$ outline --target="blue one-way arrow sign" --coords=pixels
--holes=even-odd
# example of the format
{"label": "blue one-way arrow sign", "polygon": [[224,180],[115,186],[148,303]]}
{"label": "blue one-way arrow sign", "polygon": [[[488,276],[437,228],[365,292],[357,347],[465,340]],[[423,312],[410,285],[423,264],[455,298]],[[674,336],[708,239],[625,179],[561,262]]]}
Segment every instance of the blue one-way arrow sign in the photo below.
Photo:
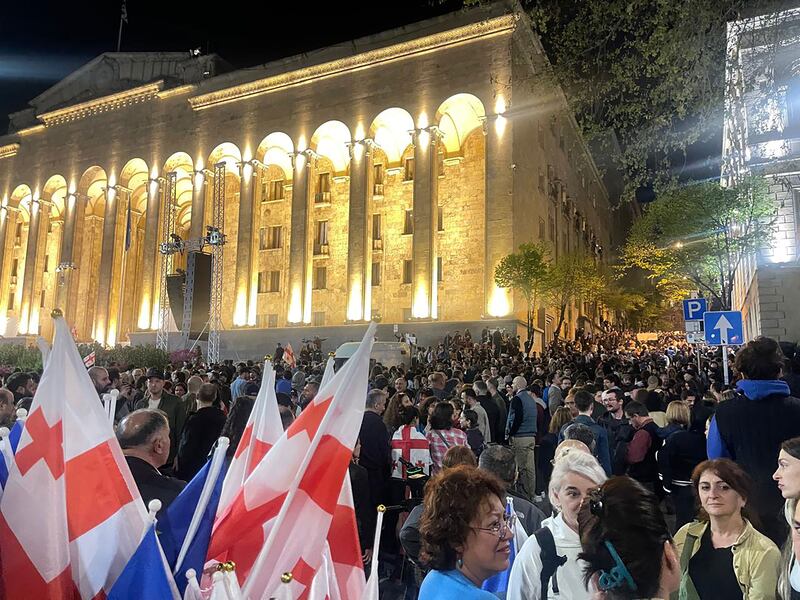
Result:
{"label": "blue one-way arrow sign", "polygon": [[743,324],[742,313],[738,311],[713,311],[711,312],[705,312],[703,316],[704,321],[705,339],[709,345],[739,345],[743,343]]}

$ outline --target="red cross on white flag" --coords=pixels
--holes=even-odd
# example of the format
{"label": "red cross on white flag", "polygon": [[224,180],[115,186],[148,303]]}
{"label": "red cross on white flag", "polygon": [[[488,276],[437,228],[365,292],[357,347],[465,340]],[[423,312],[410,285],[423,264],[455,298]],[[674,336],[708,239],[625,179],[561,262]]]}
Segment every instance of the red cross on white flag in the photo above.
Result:
{"label": "red cross on white flag", "polygon": [[56,316],[54,344],[31,407],[0,505],[0,550],[5,597],[55,600],[81,598],[85,600],[104,597],[136,549],[146,526],[146,511],[113,432],[63,318]]}

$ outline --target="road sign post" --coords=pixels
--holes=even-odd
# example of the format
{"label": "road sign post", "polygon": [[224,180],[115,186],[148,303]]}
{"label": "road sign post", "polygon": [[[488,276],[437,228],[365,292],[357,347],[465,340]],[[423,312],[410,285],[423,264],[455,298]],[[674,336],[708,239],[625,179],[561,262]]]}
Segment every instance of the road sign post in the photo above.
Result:
{"label": "road sign post", "polygon": [[703,316],[706,341],[709,345],[721,346],[722,353],[724,380],[725,386],[730,383],[727,349],[728,345],[739,345],[743,343],[743,324],[742,313],[738,311],[707,311]]}
{"label": "road sign post", "polygon": [[684,321],[701,321],[705,312],[707,311],[707,302],[705,298],[692,298],[683,300],[683,305]]}

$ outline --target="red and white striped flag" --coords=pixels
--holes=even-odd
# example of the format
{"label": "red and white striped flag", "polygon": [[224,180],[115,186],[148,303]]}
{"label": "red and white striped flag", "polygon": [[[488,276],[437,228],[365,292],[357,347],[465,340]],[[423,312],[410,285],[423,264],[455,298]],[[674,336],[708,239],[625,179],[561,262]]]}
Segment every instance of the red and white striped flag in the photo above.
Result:
{"label": "red and white striped flag", "polygon": [[54,345],[32,403],[0,506],[0,554],[2,558],[2,578],[7,598],[70,599],[81,598],[85,600],[105,597],[137,547],[147,524],[147,514],[117,441],[63,318],[56,316]]}
{"label": "red and white striped flag", "polygon": [[232,501],[241,490],[244,483],[256,466],[283,435],[283,430],[275,390],[275,372],[270,361],[264,363],[264,373],[260,389],[247,423],[225,477],[218,507],[217,515],[224,513]]}
{"label": "red and white striped flag", "polygon": [[[372,323],[355,354],[319,393],[255,469],[233,501],[216,522],[208,554],[209,558],[235,562],[240,579],[244,578],[243,596],[252,598],[269,597],[279,590],[281,573],[292,572],[291,593],[295,599],[307,593],[317,572],[322,566],[326,542],[337,513],[349,509],[344,482],[362,420],[368,379],[369,357],[373,343],[375,327]],[[355,562],[353,554],[360,552],[357,542],[349,548],[341,548],[341,557],[337,562],[336,551],[331,547],[332,562],[346,565]],[[352,589],[364,587],[363,569],[352,568],[344,579],[354,579]],[[350,584],[341,583],[340,589],[351,589]]]}
{"label": "red and white striped flag", "polygon": [[86,368],[89,368],[95,365],[96,359],[96,353],[97,352],[93,351],[85,357],[83,359],[83,363]]}
{"label": "red and white striped flag", "polygon": [[290,343],[287,343],[285,349],[284,347],[283,359],[290,367],[294,368],[296,365],[296,358]]}

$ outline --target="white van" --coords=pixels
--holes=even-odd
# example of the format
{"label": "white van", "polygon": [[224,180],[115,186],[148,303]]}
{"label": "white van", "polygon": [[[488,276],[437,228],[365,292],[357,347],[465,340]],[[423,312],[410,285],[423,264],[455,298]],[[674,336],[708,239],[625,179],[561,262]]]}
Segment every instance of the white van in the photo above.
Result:
{"label": "white van", "polygon": [[[393,366],[402,365],[409,369],[411,365],[411,349],[408,343],[402,342],[379,342],[375,341],[373,345],[370,357],[371,366],[375,363],[380,363],[387,368]],[[338,370],[355,352],[359,346],[359,342],[348,342],[340,345],[337,349],[334,356],[335,368]]]}

